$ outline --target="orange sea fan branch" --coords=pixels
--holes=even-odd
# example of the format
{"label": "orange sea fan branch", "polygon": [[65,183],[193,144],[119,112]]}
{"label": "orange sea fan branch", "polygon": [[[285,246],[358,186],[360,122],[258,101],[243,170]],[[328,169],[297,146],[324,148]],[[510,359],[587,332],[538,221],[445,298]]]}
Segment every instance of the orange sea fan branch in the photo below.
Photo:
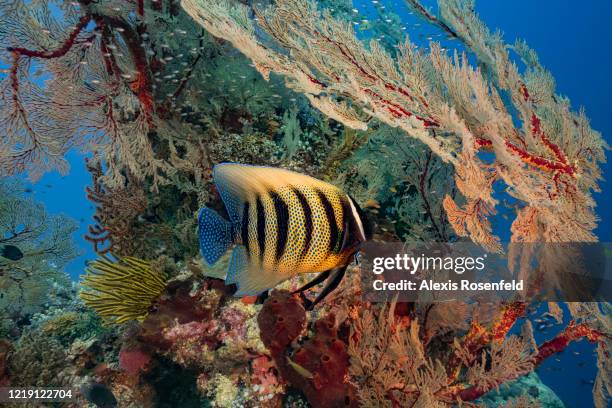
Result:
{"label": "orange sea fan branch", "polygon": [[581,338],[586,338],[590,343],[600,342],[605,338],[610,339],[610,336],[592,328],[586,323],[576,323],[575,321],[571,321],[565,329],[555,337],[539,346],[538,349],[535,360],[536,365],[541,364],[544,360],[552,355],[562,351],[573,341],[575,341]]}
{"label": "orange sea fan branch", "polygon": [[[561,352],[572,342],[584,338],[593,343],[598,342],[603,345],[603,337],[611,338],[610,337],[592,328],[586,323],[576,324],[573,320],[565,329],[554,338],[537,347],[538,351],[535,356],[534,362],[534,366],[541,364],[547,358],[557,353]],[[462,401],[472,401],[479,398],[493,389],[493,386],[487,387],[470,386],[470,387],[455,390],[454,399],[458,399]],[[508,378],[509,381],[514,378]]]}
{"label": "orange sea fan branch", "polygon": [[501,316],[495,323],[490,333],[491,340],[497,342],[503,341],[509,331],[514,325],[517,320],[525,314],[526,306],[526,302],[512,302],[504,305],[503,304]]}

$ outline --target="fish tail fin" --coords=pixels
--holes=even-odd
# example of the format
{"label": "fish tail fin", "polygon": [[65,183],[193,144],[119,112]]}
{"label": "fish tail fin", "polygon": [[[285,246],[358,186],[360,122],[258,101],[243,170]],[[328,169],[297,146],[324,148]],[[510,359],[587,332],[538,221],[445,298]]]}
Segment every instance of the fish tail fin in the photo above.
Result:
{"label": "fish tail fin", "polygon": [[229,248],[233,243],[231,223],[223,218],[217,212],[205,207],[200,210],[198,218],[198,234],[201,252],[204,258],[209,265],[215,264],[218,260]]}

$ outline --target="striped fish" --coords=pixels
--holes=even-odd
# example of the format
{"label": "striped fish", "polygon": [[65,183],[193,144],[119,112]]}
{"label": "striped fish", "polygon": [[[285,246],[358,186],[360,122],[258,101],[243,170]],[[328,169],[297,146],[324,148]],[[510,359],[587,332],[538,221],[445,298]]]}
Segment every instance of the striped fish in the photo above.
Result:
{"label": "striped fish", "polygon": [[237,284],[237,296],[259,294],[300,273],[330,272],[337,268],[346,268],[369,234],[361,211],[355,201],[335,186],[305,175],[282,169],[227,163],[214,166],[213,179],[229,215],[229,222],[209,208],[202,208],[198,218],[198,233],[202,255],[209,265],[213,264],[234,244],[225,284]]}

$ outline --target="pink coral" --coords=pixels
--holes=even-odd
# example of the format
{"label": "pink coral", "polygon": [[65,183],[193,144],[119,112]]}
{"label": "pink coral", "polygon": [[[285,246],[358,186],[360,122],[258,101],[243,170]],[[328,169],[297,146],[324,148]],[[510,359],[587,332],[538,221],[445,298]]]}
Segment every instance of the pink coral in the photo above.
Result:
{"label": "pink coral", "polygon": [[149,364],[151,360],[151,356],[143,351],[138,349],[134,350],[122,350],[119,354],[119,364],[122,370],[131,375],[136,375],[145,370]]}
{"label": "pink coral", "polygon": [[214,320],[203,322],[194,321],[183,324],[176,324],[173,326],[163,330],[162,334],[165,339],[173,343],[198,340],[201,340],[217,333],[218,329],[218,323]]}
{"label": "pink coral", "polygon": [[245,312],[235,307],[226,307],[220,312],[221,319],[224,326],[219,336],[220,341],[224,341],[227,339],[241,339],[246,337],[247,331],[246,322],[247,316]]}
{"label": "pink coral", "polygon": [[203,321],[205,322],[194,321],[183,324],[176,323],[172,326],[163,330],[162,335],[164,341],[170,344],[170,350],[172,354],[172,358],[177,362],[184,365],[197,366],[202,364],[205,349],[211,350],[216,348],[219,342],[219,323],[215,320]]}
{"label": "pink coral", "polygon": [[259,356],[252,361],[252,372],[251,383],[257,386],[257,392],[262,395],[275,394],[281,384],[281,380],[277,376],[274,362],[266,356]]}

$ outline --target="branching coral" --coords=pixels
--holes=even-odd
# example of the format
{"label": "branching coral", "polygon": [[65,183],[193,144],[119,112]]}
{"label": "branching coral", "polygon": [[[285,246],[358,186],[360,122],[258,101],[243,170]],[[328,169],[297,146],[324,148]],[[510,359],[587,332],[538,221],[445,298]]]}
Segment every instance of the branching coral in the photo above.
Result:
{"label": "branching coral", "polygon": [[86,274],[81,277],[83,289],[80,293],[80,297],[86,305],[94,309],[106,324],[120,324],[132,320],[143,321],[149,312],[153,303],[161,294],[166,286],[166,278],[159,272],[152,267],[151,263],[135,258],[127,257],[114,261],[105,257],[101,259],[91,262],[86,270]]}
{"label": "branching coral", "polygon": [[53,386],[66,386],[59,375],[61,371],[65,368],[66,353],[59,342],[41,332],[30,332],[21,337],[8,356],[8,369],[11,375],[12,386],[42,386],[46,387]]}
{"label": "branching coral", "polygon": [[179,10],[168,2],[165,7],[157,8],[161,1],[146,5],[146,11],[136,4],[112,0],[101,2],[84,0],[68,3],[57,1],[32,4],[22,1],[1,4],[0,55],[5,70],[0,82],[0,130],[0,175],[27,172],[34,180],[54,168],[64,173],[69,169],[64,155],[72,146],[95,151],[108,167],[103,181],[109,187],[123,186],[126,172],[139,181],[148,178],[154,188],[169,181],[175,170],[159,151],[158,141],[177,142],[182,132],[175,129],[197,114],[176,101],[194,96],[184,89],[189,79],[200,74],[198,62],[212,49],[202,34],[188,19],[180,19],[180,29],[167,28],[178,24]]}
{"label": "branching coral", "polygon": [[[370,129],[366,142],[343,163],[342,171],[337,181],[359,202],[373,206],[381,219],[380,231],[393,229],[398,238],[406,241],[427,240],[447,241],[451,238],[452,232],[442,205],[442,198],[446,195],[455,195],[455,188],[452,179],[452,168],[441,161],[426,146],[414,140],[405,140],[402,131],[384,125]],[[344,132],[353,131],[349,129]]]}
{"label": "branching coral", "polygon": [[94,218],[97,224],[89,227],[88,233],[85,237],[94,247],[96,253],[103,255],[111,251],[120,255],[134,254],[135,237],[132,231],[136,217],[146,209],[146,199],[142,188],[134,180],[130,180],[127,187],[121,188],[106,188],[102,182],[103,173],[101,163],[87,160],[87,167],[92,177],[92,187],[87,187],[87,196],[89,200],[96,204],[96,211]]}

